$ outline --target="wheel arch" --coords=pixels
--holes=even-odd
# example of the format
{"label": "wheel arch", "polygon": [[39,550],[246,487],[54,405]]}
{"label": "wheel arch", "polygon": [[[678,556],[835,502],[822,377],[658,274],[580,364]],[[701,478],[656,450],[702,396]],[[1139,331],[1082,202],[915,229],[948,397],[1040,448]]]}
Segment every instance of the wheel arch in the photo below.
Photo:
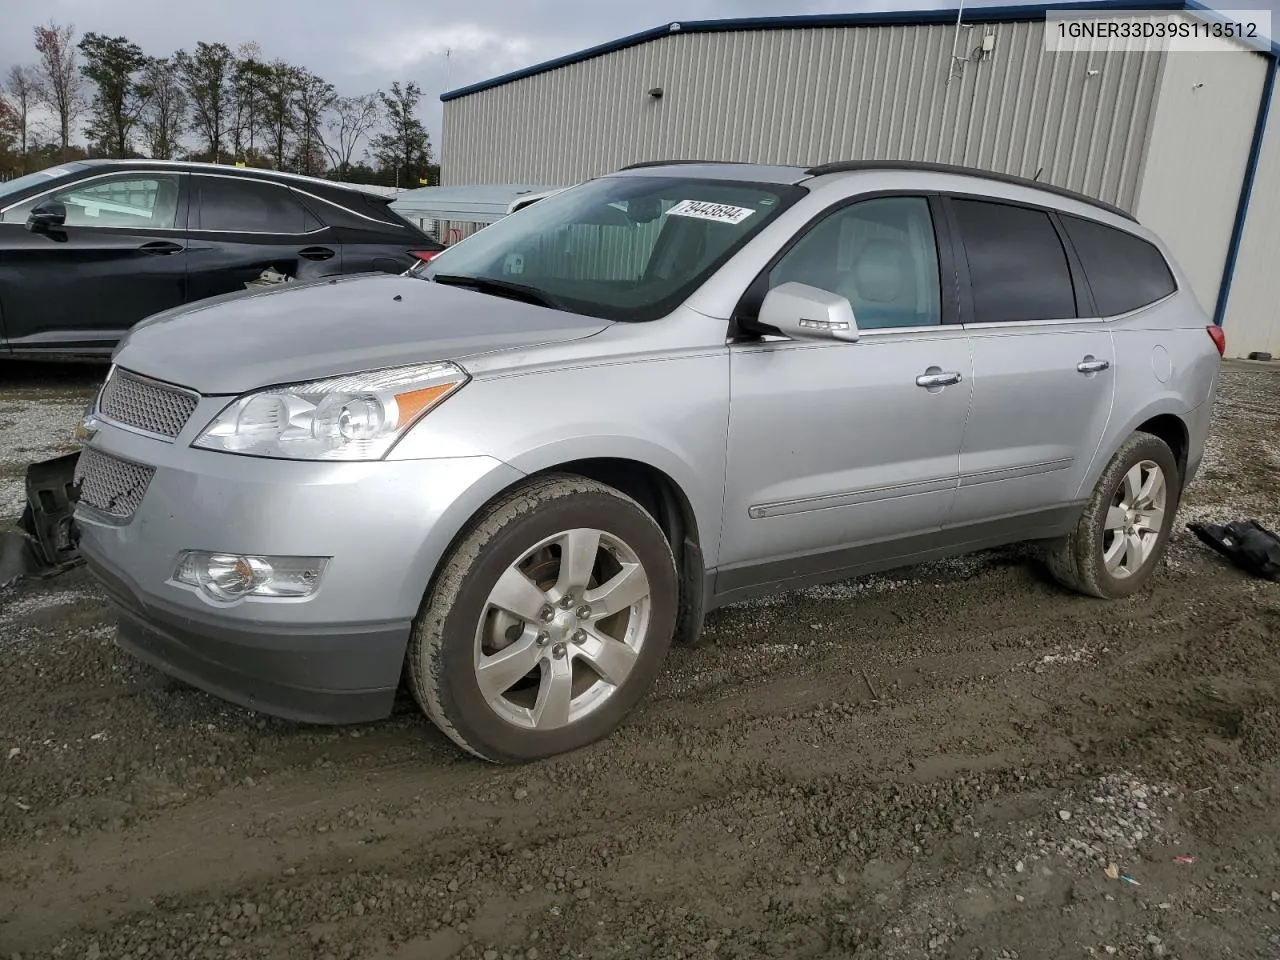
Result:
{"label": "wheel arch", "polygon": [[1190,452],[1190,432],[1185,405],[1180,399],[1166,395],[1153,401],[1119,425],[1110,430],[1077,493],[1077,497],[1087,497],[1096,485],[1111,459],[1124,442],[1136,432],[1152,433],[1169,445],[1179,468],[1180,480],[1184,481]]}

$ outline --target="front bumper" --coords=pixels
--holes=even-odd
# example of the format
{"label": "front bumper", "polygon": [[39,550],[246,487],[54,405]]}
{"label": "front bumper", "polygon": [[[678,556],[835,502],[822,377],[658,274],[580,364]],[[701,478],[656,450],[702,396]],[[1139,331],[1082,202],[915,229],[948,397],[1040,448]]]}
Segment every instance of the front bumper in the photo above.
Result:
{"label": "front bumper", "polygon": [[410,630],[409,620],[380,624],[334,624],[324,628],[307,627],[256,629],[159,605],[157,600],[144,601],[139,590],[113,573],[100,559],[86,552],[86,566],[107,591],[117,610],[117,645],[144,662],[205,691],[241,706],[288,719],[311,723],[354,723],[380,719],[391,713]]}
{"label": "front bumper", "polygon": [[[75,516],[81,555],[119,608],[118,642],[122,647],[164,671],[223,698],[263,712],[310,722],[354,722],[385,717],[392,708],[411,625],[432,575],[459,529],[483,504],[523,474],[488,456],[339,464],[260,459],[192,449],[184,435],[171,442],[103,424],[86,444],[86,449],[155,469],[130,517],[111,518],[80,501]],[[224,604],[172,579],[180,556],[187,549],[239,554],[330,557],[317,591],[307,598],[247,598]]]}

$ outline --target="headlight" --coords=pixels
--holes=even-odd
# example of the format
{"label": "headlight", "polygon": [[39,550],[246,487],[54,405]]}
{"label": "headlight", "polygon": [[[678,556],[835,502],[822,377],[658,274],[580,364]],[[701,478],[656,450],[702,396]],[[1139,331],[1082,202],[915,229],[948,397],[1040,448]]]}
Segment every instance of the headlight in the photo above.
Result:
{"label": "headlight", "polygon": [[380,370],[273,388],[242,396],[218,414],[193,443],[195,447],[247,455],[304,460],[373,460],[382,458],[412,423],[465,384],[469,378],[465,371],[453,363],[444,362]]}

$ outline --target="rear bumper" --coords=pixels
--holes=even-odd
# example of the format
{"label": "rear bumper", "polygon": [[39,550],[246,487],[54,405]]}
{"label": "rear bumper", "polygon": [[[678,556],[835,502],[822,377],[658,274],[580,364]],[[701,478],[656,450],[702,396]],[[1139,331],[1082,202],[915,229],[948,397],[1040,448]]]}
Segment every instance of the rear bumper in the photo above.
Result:
{"label": "rear bumper", "polygon": [[104,567],[101,561],[86,551],[87,567],[113,600],[118,615],[117,642],[122,649],[166,673],[217,696],[250,709],[296,721],[326,724],[352,723],[381,719],[391,713],[410,630],[409,620],[369,624],[336,624],[325,628],[275,625],[256,627],[201,618],[188,611],[143,600],[138,589]]}

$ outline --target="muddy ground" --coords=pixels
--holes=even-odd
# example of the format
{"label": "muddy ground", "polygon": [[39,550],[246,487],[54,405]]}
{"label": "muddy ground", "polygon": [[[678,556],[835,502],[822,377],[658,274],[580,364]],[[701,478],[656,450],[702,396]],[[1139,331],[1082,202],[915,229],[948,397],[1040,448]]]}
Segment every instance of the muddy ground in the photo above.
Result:
{"label": "muddy ground", "polygon": [[[1280,529],[1280,368],[1231,363],[1223,381],[1208,459],[1186,502],[1165,567],[1148,593],[1112,604],[1067,594],[1022,550],[997,551],[724,610],[711,617],[704,648],[674,650],[662,684],[612,740],[577,754],[522,768],[497,768],[463,757],[406,701],[390,721],[353,729],[310,728],[256,716],[169,681],[113,648],[110,612],[84,572],[0,594],[0,958],[186,958],[797,958],[1280,957],[1280,586],[1245,578],[1182,530],[1187,519],[1256,517]],[[58,453],[100,371],[51,366],[36,374],[4,367],[0,386],[0,516],[16,513],[22,463]]]}

